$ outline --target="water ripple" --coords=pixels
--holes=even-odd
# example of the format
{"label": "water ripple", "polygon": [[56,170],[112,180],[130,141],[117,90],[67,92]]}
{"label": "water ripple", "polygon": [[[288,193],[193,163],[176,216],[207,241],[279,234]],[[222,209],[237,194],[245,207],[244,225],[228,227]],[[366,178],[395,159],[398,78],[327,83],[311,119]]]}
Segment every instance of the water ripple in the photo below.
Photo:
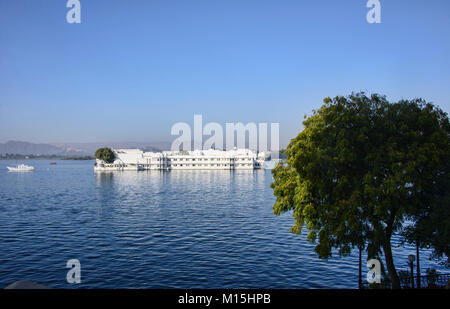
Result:
{"label": "water ripple", "polygon": [[[344,258],[333,257],[327,261],[319,260],[313,251],[314,245],[306,241],[305,235],[293,235],[288,232],[293,220],[290,213],[276,218],[271,212],[274,199],[270,185],[272,178],[269,171],[188,171],[93,174],[91,162],[78,162],[62,161],[50,168],[48,160],[31,162],[36,168],[35,172],[23,174],[7,173],[5,166],[14,162],[0,161],[0,287],[17,280],[30,280],[61,288],[340,288],[357,288],[357,255]],[[66,283],[66,260],[80,259],[82,270],[82,284],[75,286]],[[406,256],[414,252],[414,248],[395,248],[398,267],[406,268]],[[435,265],[423,257],[423,268]]]}

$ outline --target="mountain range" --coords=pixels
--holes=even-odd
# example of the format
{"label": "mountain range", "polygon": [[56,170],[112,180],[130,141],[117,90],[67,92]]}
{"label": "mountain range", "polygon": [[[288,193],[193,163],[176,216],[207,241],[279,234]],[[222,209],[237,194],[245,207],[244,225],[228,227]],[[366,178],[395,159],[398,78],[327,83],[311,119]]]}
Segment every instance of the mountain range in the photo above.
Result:
{"label": "mountain range", "polygon": [[0,154],[10,154],[33,155],[49,155],[72,156],[80,156],[93,155],[97,149],[102,147],[123,148],[138,148],[147,151],[158,151],[170,149],[170,142],[146,143],[139,142],[105,143],[73,143],[69,144],[59,143],[33,143],[21,141],[9,141],[5,143],[0,143]]}

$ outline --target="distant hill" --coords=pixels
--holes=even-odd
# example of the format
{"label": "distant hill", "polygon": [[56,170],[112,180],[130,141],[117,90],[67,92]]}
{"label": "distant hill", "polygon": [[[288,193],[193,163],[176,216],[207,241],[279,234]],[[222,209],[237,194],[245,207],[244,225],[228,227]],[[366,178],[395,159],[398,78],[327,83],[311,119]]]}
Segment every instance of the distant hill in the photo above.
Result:
{"label": "distant hill", "polygon": [[70,145],[59,145],[65,147],[73,147],[82,150],[90,155],[93,155],[97,149],[104,147],[111,147],[117,149],[140,149],[145,151],[149,151],[158,152],[164,150],[170,150],[171,143],[167,142],[104,142],[102,143],[72,143]]}
{"label": "distant hill", "polygon": [[134,142],[112,143],[76,143],[68,144],[60,143],[50,144],[52,143],[45,144],[43,143],[39,144],[21,141],[9,141],[5,143],[0,143],[0,155],[5,154],[36,155],[47,155],[70,156],[76,157],[93,155],[97,149],[102,147],[123,148],[136,148],[144,150],[157,152],[163,150],[169,150],[171,144],[167,142],[151,143]]}
{"label": "distant hill", "polygon": [[30,155],[28,154],[41,155],[64,154],[66,150],[53,145],[47,144],[36,144],[27,142],[17,141],[9,141],[5,143],[0,143],[0,154],[17,154]]}
{"label": "distant hill", "polygon": [[[150,152],[158,152],[168,150],[172,147],[170,142],[108,142],[98,143],[94,142],[90,143],[46,143],[48,144],[41,143],[39,144],[21,141],[9,141],[5,143],[0,143],[0,155],[10,154],[21,155],[41,155],[39,156],[54,155],[68,157],[78,157],[93,156],[96,150],[103,147],[109,147],[117,149],[139,149]],[[191,145],[195,150],[194,143],[192,140]],[[249,147],[247,140],[245,146],[245,147]],[[283,158],[282,154],[279,158]],[[225,140],[223,145],[226,145]]]}

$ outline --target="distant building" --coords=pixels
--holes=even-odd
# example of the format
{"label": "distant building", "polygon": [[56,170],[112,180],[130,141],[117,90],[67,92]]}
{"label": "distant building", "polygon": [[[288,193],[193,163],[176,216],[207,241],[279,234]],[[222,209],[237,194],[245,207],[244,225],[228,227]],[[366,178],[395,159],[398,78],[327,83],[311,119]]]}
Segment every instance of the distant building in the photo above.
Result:
{"label": "distant building", "polygon": [[113,149],[117,159],[113,163],[109,164],[97,159],[95,167],[95,171],[121,171],[130,170],[134,171],[145,170],[240,170],[245,169],[247,170],[265,168],[265,162],[270,154],[262,152],[258,153],[248,149],[236,149],[225,151],[212,149],[208,150],[180,151],[146,152],[138,149]]}

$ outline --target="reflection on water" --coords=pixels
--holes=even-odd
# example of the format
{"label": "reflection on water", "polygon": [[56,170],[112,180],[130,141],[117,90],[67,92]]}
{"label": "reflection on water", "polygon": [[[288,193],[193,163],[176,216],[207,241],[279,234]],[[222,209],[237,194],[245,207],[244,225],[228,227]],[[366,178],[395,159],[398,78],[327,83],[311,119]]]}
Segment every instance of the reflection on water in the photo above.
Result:
{"label": "reflection on water", "polygon": [[[272,179],[270,171],[159,171],[137,172],[93,173],[92,162],[62,162],[50,167],[47,161],[34,161],[35,172],[23,174],[0,172],[0,285],[4,286],[14,281],[26,279],[43,283],[53,287],[158,288],[357,288],[357,257],[333,258],[327,261],[318,260],[313,251],[313,244],[308,243],[303,235],[298,236],[288,233],[293,221],[289,214],[277,217],[272,214],[273,196],[270,186]],[[65,262],[73,258],[79,259],[82,267],[82,285],[76,286],[67,284]],[[414,248],[395,248],[398,267],[405,268],[407,255],[414,252]],[[423,269],[433,264],[423,257]],[[0,162],[1,172],[8,162]]]}

